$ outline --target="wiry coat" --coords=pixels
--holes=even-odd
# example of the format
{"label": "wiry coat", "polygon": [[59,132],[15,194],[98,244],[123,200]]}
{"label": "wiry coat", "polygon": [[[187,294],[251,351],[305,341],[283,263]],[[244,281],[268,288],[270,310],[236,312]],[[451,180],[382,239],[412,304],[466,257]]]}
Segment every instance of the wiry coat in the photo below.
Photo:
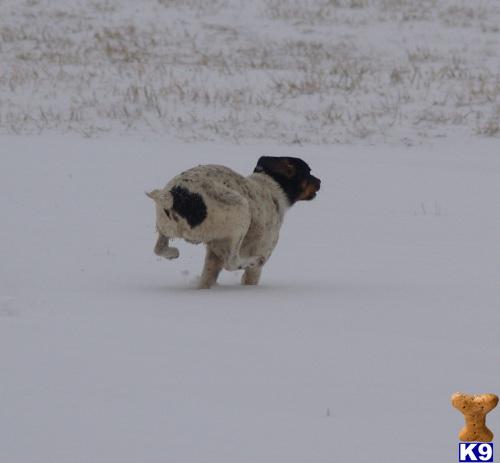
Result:
{"label": "wiry coat", "polygon": [[[188,170],[175,177],[161,190],[155,190],[147,195],[156,201],[156,223],[159,235],[154,253],[170,259],[179,257],[178,250],[169,246],[169,238],[182,238],[191,243],[207,243],[207,255],[199,287],[208,288],[214,284],[221,269],[233,270],[246,269],[242,279],[243,284],[258,284],[262,267],[270,256],[277,243],[285,211],[298,199],[312,199],[319,188],[319,179],[310,175],[308,165],[295,158],[278,158],[262,157],[252,175],[245,177],[224,166],[214,165],[199,166]],[[296,179],[286,178],[291,172],[298,173],[296,165],[308,166]],[[303,182],[303,187],[291,184],[299,182]],[[284,181],[279,172],[285,173]],[[285,164],[290,168],[286,173]]]}

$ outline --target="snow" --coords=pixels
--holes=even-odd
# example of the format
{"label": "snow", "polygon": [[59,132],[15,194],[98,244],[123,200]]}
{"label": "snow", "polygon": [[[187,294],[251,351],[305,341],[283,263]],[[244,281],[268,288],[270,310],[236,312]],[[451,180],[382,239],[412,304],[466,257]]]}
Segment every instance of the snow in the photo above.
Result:
{"label": "snow", "polygon": [[105,134],[135,133],[141,136],[167,135],[171,140],[245,142],[271,140],[277,143],[343,143],[356,141],[411,143],[443,136],[500,135],[500,67],[499,63],[500,5],[497,0],[475,0],[472,8],[465,0],[142,0],[64,0],[3,0],[0,18],[0,134],[77,133],[89,137]]}
{"label": "snow", "polygon": [[[0,372],[0,463],[207,463],[456,462],[458,434],[464,419],[449,403],[454,391],[498,393],[500,302],[500,159],[498,152],[500,129],[500,3],[490,0],[328,0],[145,0],[139,4],[130,0],[2,0],[0,20]],[[239,286],[239,272],[224,272],[217,287],[207,291],[195,290],[204,255],[203,247],[177,241],[182,256],[171,262],[154,256],[155,231],[153,203],[143,193],[164,185],[174,174],[200,163],[219,163],[249,174],[260,155],[298,155],[307,161],[323,184],[314,202],[297,204],[288,212],[279,242],[257,288]],[[494,433],[500,433],[500,412],[494,409],[486,420]]]}
{"label": "snow", "polygon": [[[85,140],[71,136],[48,135],[40,138],[3,136],[0,163],[0,207],[3,217],[0,233],[0,461],[9,463],[146,462],[206,463],[225,462],[440,462],[456,459],[457,434],[464,420],[448,401],[454,391],[498,393],[499,257],[500,160],[495,139],[445,139],[410,147],[401,145],[272,146],[267,144],[180,143],[115,136]],[[218,287],[203,292],[195,289],[203,258],[203,247],[179,242],[181,257],[175,261],[159,260],[152,252],[155,237],[153,204],[142,192],[160,186],[183,169],[202,163],[221,163],[243,173],[250,173],[259,155],[297,155],[308,161],[323,187],[314,202],[297,204],[288,212],[277,249],[265,269],[260,287],[240,287],[238,272],[224,272]],[[487,418],[493,432],[500,433],[500,413],[495,409]]]}

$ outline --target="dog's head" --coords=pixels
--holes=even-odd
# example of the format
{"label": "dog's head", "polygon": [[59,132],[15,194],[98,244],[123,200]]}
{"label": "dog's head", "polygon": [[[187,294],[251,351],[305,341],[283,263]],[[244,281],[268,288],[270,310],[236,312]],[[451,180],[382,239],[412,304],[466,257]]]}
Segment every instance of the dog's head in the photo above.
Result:
{"label": "dog's head", "polygon": [[279,184],[286,194],[291,205],[300,200],[312,200],[320,188],[321,183],[320,179],[310,174],[311,170],[306,162],[298,158],[292,157],[278,157],[262,156],[258,161],[257,165],[253,171],[257,173],[264,173],[270,176]]}

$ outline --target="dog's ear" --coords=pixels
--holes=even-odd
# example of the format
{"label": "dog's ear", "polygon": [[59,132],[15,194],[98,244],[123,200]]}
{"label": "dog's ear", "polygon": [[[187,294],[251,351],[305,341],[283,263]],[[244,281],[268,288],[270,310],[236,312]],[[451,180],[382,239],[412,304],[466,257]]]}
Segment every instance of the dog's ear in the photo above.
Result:
{"label": "dog's ear", "polygon": [[296,166],[292,163],[290,159],[285,158],[281,157],[273,157],[263,156],[259,158],[255,172],[263,171],[269,174],[276,174],[284,177],[290,179],[294,177],[296,173]]}
{"label": "dog's ear", "polygon": [[159,201],[161,197],[161,190],[156,189],[150,192],[145,192],[145,193],[147,196],[155,201]]}

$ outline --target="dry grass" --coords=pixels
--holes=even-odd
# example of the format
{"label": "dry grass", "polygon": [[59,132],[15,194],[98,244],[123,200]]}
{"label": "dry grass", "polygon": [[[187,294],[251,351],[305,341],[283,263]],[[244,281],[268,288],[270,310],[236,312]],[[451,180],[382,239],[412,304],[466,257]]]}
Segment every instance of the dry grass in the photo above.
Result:
{"label": "dry grass", "polygon": [[500,8],[494,1],[480,1],[473,9],[467,2],[427,0],[263,0],[255,2],[192,0],[146,0],[138,10],[135,3],[115,0],[69,1],[64,8],[46,0],[5,1],[0,22],[0,132],[5,133],[77,132],[89,137],[104,132],[152,132],[186,140],[226,139],[232,141],[264,139],[290,143],[326,143],[370,139],[397,140],[442,135],[456,126],[473,135],[500,136],[500,82],[498,49]]}

